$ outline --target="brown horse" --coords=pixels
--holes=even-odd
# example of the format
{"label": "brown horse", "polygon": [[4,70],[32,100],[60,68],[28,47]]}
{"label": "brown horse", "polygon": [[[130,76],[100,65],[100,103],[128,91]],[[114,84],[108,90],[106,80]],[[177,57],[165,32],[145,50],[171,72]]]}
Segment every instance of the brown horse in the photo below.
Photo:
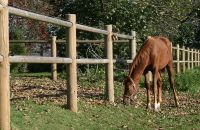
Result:
{"label": "brown horse", "polygon": [[[165,70],[166,67],[168,73],[170,85],[172,87],[176,106],[178,106],[178,100],[176,92],[174,87],[173,70],[173,64],[172,47],[171,43],[167,38],[158,36],[152,37],[149,36],[145,43],[146,44],[143,44],[140,50],[134,59],[131,66],[129,73],[127,77],[124,81],[124,88],[125,86],[124,92],[123,101],[126,105],[130,100],[133,100],[133,96],[137,95],[138,89],[138,85],[140,81],[142,74],[144,74],[145,78],[145,85],[147,89],[147,109],[151,109],[150,89],[149,72],[150,71],[152,72],[153,76],[153,80],[154,100],[154,107],[155,111],[159,111],[160,109],[160,104],[162,101],[162,79],[160,73]],[[158,94],[158,98],[157,100],[157,96]]]}

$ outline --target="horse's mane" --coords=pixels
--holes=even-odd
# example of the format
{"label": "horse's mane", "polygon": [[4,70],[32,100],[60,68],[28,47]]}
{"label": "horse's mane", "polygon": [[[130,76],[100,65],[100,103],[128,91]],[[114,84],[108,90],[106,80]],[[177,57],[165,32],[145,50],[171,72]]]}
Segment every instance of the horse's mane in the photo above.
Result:
{"label": "horse's mane", "polygon": [[133,61],[131,65],[131,68],[129,72],[128,76],[131,76],[132,73],[135,68],[145,60],[147,59],[147,56],[148,58],[152,49],[152,44],[149,44],[149,41],[150,43],[152,39],[153,41],[153,38],[149,36],[147,40],[145,42],[141,47],[139,51]]}

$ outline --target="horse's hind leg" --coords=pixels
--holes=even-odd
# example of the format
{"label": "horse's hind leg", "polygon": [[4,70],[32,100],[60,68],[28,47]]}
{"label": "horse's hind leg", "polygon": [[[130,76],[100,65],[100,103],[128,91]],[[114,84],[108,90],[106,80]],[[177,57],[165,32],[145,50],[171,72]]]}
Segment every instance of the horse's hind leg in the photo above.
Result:
{"label": "horse's hind leg", "polygon": [[157,80],[158,88],[158,108],[160,111],[160,105],[162,101],[162,81],[161,74],[159,72],[158,82]]}
{"label": "horse's hind leg", "polygon": [[175,89],[174,84],[174,80],[173,75],[174,77],[173,65],[171,61],[167,66],[167,73],[168,71],[170,85],[173,90],[174,97],[176,106],[178,107],[179,106],[178,99]]}
{"label": "horse's hind leg", "polygon": [[151,109],[151,103],[150,90],[150,72],[147,72],[145,75],[145,84],[147,91],[147,109]]}

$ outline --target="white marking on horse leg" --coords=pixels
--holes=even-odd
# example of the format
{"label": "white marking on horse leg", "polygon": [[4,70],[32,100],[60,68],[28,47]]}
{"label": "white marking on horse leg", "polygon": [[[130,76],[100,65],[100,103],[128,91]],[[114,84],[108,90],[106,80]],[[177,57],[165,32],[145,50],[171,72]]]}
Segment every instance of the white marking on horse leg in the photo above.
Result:
{"label": "white marking on horse leg", "polygon": [[147,106],[148,109],[151,109],[151,103],[148,103]]}
{"label": "white marking on horse leg", "polygon": [[154,106],[156,112],[158,112],[160,109],[160,103],[155,103]]}
{"label": "white marking on horse leg", "polygon": [[156,112],[160,111],[160,102],[156,103],[155,104],[155,110]]}

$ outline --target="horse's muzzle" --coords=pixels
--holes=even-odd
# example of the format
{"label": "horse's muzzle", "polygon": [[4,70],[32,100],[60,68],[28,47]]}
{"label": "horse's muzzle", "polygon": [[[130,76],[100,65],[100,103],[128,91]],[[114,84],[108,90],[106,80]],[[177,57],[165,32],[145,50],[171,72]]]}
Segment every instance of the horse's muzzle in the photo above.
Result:
{"label": "horse's muzzle", "polygon": [[123,104],[126,105],[130,105],[131,99],[126,97],[124,97],[123,100]]}

